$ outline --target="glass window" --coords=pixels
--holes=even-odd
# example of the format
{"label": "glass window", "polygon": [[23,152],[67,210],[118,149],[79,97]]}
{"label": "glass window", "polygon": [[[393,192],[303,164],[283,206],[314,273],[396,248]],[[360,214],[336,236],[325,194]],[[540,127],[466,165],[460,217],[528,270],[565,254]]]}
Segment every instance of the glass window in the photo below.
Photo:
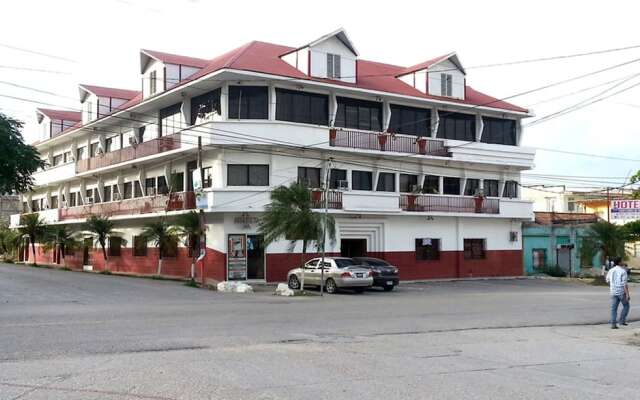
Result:
{"label": "glass window", "polygon": [[488,197],[499,197],[498,189],[499,187],[499,182],[500,181],[496,180],[485,179],[484,182],[484,188],[483,186],[484,195]]}
{"label": "glass window", "polygon": [[378,177],[378,183],[377,181],[376,191],[387,192],[395,192],[395,173],[381,172]]}
{"label": "glass window", "polygon": [[246,165],[238,164],[236,165],[228,165],[227,184],[229,186],[269,186],[269,165]]}
{"label": "glass window", "polygon": [[184,191],[184,173],[182,172],[178,172],[180,173],[175,173],[171,175],[171,179],[172,191],[175,192],[180,192]]}
{"label": "glass window", "polygon": [[132,182],[125,182],[123,186],[124,186],[124,190],[123,197],[125,199],[131,199],[133,196],[133,186]]}
{"label": "glass window", "polygon": [[84,147],[78,147],[76,150],[76,160],[81,160],[85,158],[86,150],[86,146]]}
{"label": "glass window", "polygon": [[141,186],[139,180],[138,182],[137,180],[133,182],[134,194],[134,195],[136,198],[141,197],[143,197],[143,194]]}
{"label": "glass window", "polygon": [[331,169],[330,174],[330,186],[328,186],[332,189],[337,189],[340,187],[339,182],[342,181],[347,181],[347,171],[343,169]]}
{"label": "glass window", "polygon": [[372,190],[372,172],[366,171],[361,171],[353,170],[352,173],[352,189],[355,190],[368,190],[368,191]]}
{"label": "glass window", "polygon": [[68,151],[63,154],[63,162],[66,163],[71,161],[71,153],[72,152]]}
{"label": "glass window", "polygon": [[439,188],[439,178],[438,176],[430,175],[426,175],[424,179],[423,186],[423,193],[430,194],[438,194],[440,189]]}
{"label": "glass window", "polygon": [[198,124],[210,120],[215,115],[221,115],[221,107],[220,103],[221,93],[221,89],[217,89],[191,99],[191,125]]}
{"label": "glass window", "polygon": [[503,119],[487,117],[483,117],[483,131],[481,139],[481,142],[488,143],[510,145],[516,145],[516,120]]}
{"label": "glass window", "polygon": [[160,194],[166,194],[169,192],[167,182],[165,177],[164,175],[162,176],[157,177],[157,192]]}
{"label": "glass window", "polygon": [[89,156],[92,157],[96,157],[98,152],[99,144],[98,142],[94,143],[91,143],[90,146],[90,152]]}
{"label": "glass window", "polygon": [[311,188],[321,188],[320,180],[320,176],[321,172],[320,168],[306,167],[298,167],[298,182],[306,187]]}
{"label": "glass window", "polygon": [[109,237],[108,244],[108,250],[109,256],[121,256],[121,252],[122,240],[120,237]]}
{"label": "glass window", "polygon": [[55,155],[53,158],[53,166],[55,166],[60,165],[63,161],[63,155],[61,154],[59,155]]}
{"label": "glass window", "polygon": [[312,124],[321,125],[328,125],[328,96],[324,95],[283,89],[276,89],[276,119],[278,120]]}
{"label": "glass window", "polygon": [[440,239],[424,238],[416,238],[415,241],[415,248],[416,260],[440,260]]}
{"label": "glass window", "polygon": [[181,103],[178,103],[171,106],[164,108],[160,110],[160,117],[159,132],[160,136],[170,135],[179,131],[182,129],[182,120]]}
{"label": "glass window", "polygon": [[377,131],[381,131],[382,109],[382,104],[378,102],[368,101],[341,97],[337,97],[338,106],[336,116],[335,126],[340,127]]}
{"label": "glass window", "polygon": [[464,195],[469,196],[474,196],[478,194],[479,192],[480,183],[479,179],[474,179],[468,178],[466,181]]}
{"label": "glass window", "polygon": [[452,79],[452,75],[443,73],[441,75],[441,96],[447,96],[451,97],[452,95],[452,86],[453,84]]}
{"label": "glass window", "polygon": [[112,201],[111,190],[111,186],[105,186],[104,189],[104,202],[108,202]]}
{"label": "glass window", "polygon": [[391,114],[388,132],[404,134],[410,134],[420,136],[429,136],[430,130],[430,124],[431,114],[430,110],[396,105],[391,105]]}
{"label": "glass window", "polygon": [[68,206],[71,207],[77,206],[76,205],[76,194],[75,192],[71,192],[69,198],[69,202]]}
{"label": "glass window", "polygon": [[107,138],[105,141],[105,153],[107,152],[111,152],[113,148],[113,138]]}
{"label": "glass window", "polygon": [[202,184],[203,188],[208,188],[212,187],[212,177],[211,172],[212,168],[210,167],[209,167],[202,168],[203,181]]}
{"label": "glass window", "polygon": [[514,181],[506,181],[505,183],[504,192],[504,196],[502,197],[511,198],[517,198],[518,196],[518,182]]}
{"label": "glass window", "polygon": [[484,259],[486,256],[485,251],[486,253],[485,246],[485,239],[464,239],[464,259]]}
{"label": "glass window", "polygon": [[146,178],[145,181],[145,192],[147,196],[152,196],[156,194],[156,181],[155,177],[150,177],[152,178]]}
{"label": "glass window", "polygon": [[475,141],[475,116],[473,115],[447,112],[440,112],[437,137],[440,138],[469,141]]}
{"label": "glass window", "polygon": [[228,117],[232,119],[268,119],[268,88],[264,86],[230,86],[228,104],[229,104]]}
{"label": "glass window", "polygon": [[58,208],[58,196],[51,196],[51,201],[50,208],[54,209]]}
{"label": "glass window", "polygon": [[404,174],[400,174],[400,178],[399,182],[400,188],[400,192],[404,193],[408,193],[412,192],[417,189],[418,183],[418,176],[416,175]]}
{"label": "glass window", "polygon": [[144,237],[140,236],[134,236],[133,238],[134,252],[134,256],[138,256],[143,257],[147,255],[147,241]]}
{"label": "glass window", "polygon": [[152,95],[156,93],[157,89],[157,72],[155,71],[151,71],[149,77],[150,83],[150,95]]}
{"label": "glass window", "polygon": [[443,180],[443,193],[446,195],[460,195],[460,178],[444,177]]}
{"label": "glass window", "polygon": [[336,54],[327,53],[327,78],[332,79],[341,79],[341,56]]}

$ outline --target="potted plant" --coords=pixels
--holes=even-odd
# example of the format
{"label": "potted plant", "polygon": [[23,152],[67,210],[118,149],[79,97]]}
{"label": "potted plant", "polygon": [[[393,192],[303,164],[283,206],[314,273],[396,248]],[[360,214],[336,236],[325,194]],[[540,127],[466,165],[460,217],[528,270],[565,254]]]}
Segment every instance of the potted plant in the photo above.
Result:
{"label": "potted plant", "polygon": [[378,136],[378,140],[381,152],[385,150],[385,147],[388,137],[386,133],[379,133]]}
{"label": "potted plant", "polygon": [[419,149],[419,154],[423,155],[427,154],[427,138],[423,137],[421,137],[417,139],[417,141]]}
{"label": "potted plant", "polygon": [[330,138],[329,142],[330,146],[335,146],[336,139],[337,135],[337,131],[336,128],[331,128],[329,132],[330,134]]}
{"label": "potted plant", "polygon": [[322,195],[323,191],[321,190],[312,190],[311,193],[311,197],[313,202],[320,202],[322,199]]}
{"label": "potted plant", "polygon": [[416,203],[418,196],[422,191],[422,189],[420,186],[416,185],[410,194],[407,194],[407,202],[408,210],[416,210],[417,206]]}
{"label": "potted plant", "polygon": [[484,200],[485,197],[483,192],[482,191],[478,191],[474,198],[475,209],[475,213],[482,213],[482,211]]}

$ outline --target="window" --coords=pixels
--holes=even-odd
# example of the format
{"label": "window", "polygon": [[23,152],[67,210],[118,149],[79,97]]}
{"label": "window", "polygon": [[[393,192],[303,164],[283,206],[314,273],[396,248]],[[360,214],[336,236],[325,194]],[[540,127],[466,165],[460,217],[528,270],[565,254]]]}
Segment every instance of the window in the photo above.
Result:
{"label": "window", "polygon": [[438,194],[440,190],[439,185],[439,178],[438,176],[430,175],[426,175],[424,179],[423,188],[423,193],[430,194]]}
{"label": "window", "polygon": [[498,180],[494,180],[486,179],[484,181],[484,185],[483,189],[484,191],[484,195],[488,197],[499,197],[499,184]]}
{"label": "window", "polygon": [[323,125],[328,125],[328,96],[319,94],[308,93],[297,91],[281,89],[276,89],[276,120]]}
{"label": "window", "polygon": [[58,208],[58,196],[51,196],[51,201],[50,208],[54,209]]}
{"label": "window", "polygon": [[57,155],[53,156],[53,158],[52,162],[53,166],[56,166],[61,164],[63,160],[63,155],[61,154],[59,155]]}
{"label": "window", "polygon": [[405,193],[413,192],[418,186],[418,175],[400,174],[400,178],[399,182],[400,186],[400,192]]}
{"label": "window", "polygon": [[416,238],[415,241],[415,248],[416,260],[440,260],[440,239],[424,238]]}
{"label": "window", "polygon": [[506,181],[505,183],[504,192],[504,196],[502,197],[511,198],[517,198],[518,196],[518,182],[514,181]]}
{"label": "window", "polygon": [[228,99],[229,108],[228,112],[231,119],[268,119],[268,88],[263,86],[229,86],[229,101]]}
{"label": "window", "polygon": [[437,137],[440,138],[469,141],[475,141],[475,116],[473,115],[456,113],[442,112],[439,118]]}
{"label": "window", "polygon": [[479,179],[474,179],[468,178],[466,181],[464,195],[469,196],[474,196],[478,194],[480,185],[479,184]]}
{"label": "window", "polygon": [[443,194],[448,195],[460,195],[460,178],[444,177],[443,180]]}
{"label": "window", "polygon": [[76,205],[76,194],[75,192],[71,192],[69,198],[69,202],[68,206],[71,207],[75,207]]}
{"label": "window", "polygon": [[446,74],[442,73],[441,76],[441,96],[447,96],[451,97],[452,95],[452,75],[450,74]]}
{"label": "window", "polygon": [[[96,198],[93,195],[93,189],[87,189],[85,193],[85,196],[87,200],[87,203],[94,202],[96,202]],[[92,200],[89,200],[90,199]]]}
{"label": "window", "polygon": [[510,145],[516,145],[516,121],[514,120],[494,118],[487,117],[483,117],[483,131],[481,139],[481,142],[488,143]]}
{"label": "window", "polygon": [[105,186],[103,190],[104,196],[104,202],[108,202],[112,201],[111,190],[111,186]]}
{"label": "window", "polygon": [[90,150],[89,157],[96,157],[98,152],[99,144],[98,142],[94,143],[91,143],[90,146]]}
{"label": "window", "polygon": [[135,132],[138,145],[139,144],[144,142],[144,136],[146,128],[146,126],[140,126]]}
{"label": "window", "polygon": [[136,256],[143,257],[147,255],[147,241],[144,237],[140,236],[134,236],[133,238],[134,252],[134,256]]}
{"label": "window", "polygon": [[121,254],[122,238],[118,237],[109,237],[108,252],[110,257],[117,256],[121,256]]}
{"label": "window", "polygon": [[63,162],[66,163],[72,161],[71,158],[71,152],[69,151],[63,153]]}
{"label": "window", "polygon": [[464,239],[464,259],[484,259],[486,256],[485,251],[486,253],[485,246],[485,239]]}
{"label": "window", "polygon": [[269,165],[228,165],[227,186],[269,186]]}
{"label": "window", "polygon": [[105,147],[104,151],[105,153],[110,152],[112,151],[113,143],[113,138],[107,138],[105,141]]}
{"label": "window", "polygon": [[336,116],[335,126],[356,129],[376,131],[381,131],[382,109],[382,104],[378,102],[367,101],[341,97],[337,97],[338,106]]}
{"label": "window", "polygon": [[376,191],[385,192],[395,192],[395,173],[380,172],[378,177],[378,181],[376,187]]}
{"label": "window", "polygon": [[220,102],[221,94],[221,89],[217,89],[191,99],[191,118],[190,125],[198,124],[211,119],[215,115],[221,115],[221,106]]}
{"label": "window", "polygon": [[330,183],[329,187],[332,189],[337,189],[340,187],[339,182],[342,181],[347,181],[347,171],[342,169],[331,169],[330,174]]}
{"label": "window", "polygon": [[327,78],[332,79],[341,79],[341,56],[336,54],[327,53]]}
{"label": "window", "polygon": [[161,176],[157,177],[157,190],[159,194],[166,194],[170,191],[169,190],[165,176]]}
{"label": "window", "polygon": [[156,181],[155,177],[151,177],[153,178],[146,178],[145,181],[145,192],[146,196],[154,196],[156,193]]}
{"label": "window", "polygon": [[76,150],[76,160],[81,160],[85,158],[86,150],[86,146],[84,147],[78,147]]}
{"label": "window", "polygon": [[124,199],[131,199],[133,196],[133,191],[132,182],[125,182],[123,186],[124,186],[123,200]]}
{"label": "window", "polygon": [[173,192],[182,192],[184,189],[184,173],[182,172],[178,172],[180,173],[175,173],[171,175],[171,184],[172,188],[171,188]]}
{"label": "window", "polygon": [[138,182],[137,180],[133,182],[134,193],[134,197],[138,198],[139,197],[143,197],[143,194],[141,186],[139,180]]}
{"label": "window", "polygon": [[159,135],[161,136],[165,135],[170,135],[179,131],[182,129],[182,122],[181,103],[178,103],[171,106],[164,108],[160,110],[160,114]]}
{"label": "window", "polygon": [[204,167],[206,168],[202,168],[203,182],[202,184],[203,188],[208,188],[212,187],[212,182],[211,167]]}
{"label": "window", "polygon": [[157,86],[157,72],[155,71],[151,71],[149,76],[150,84],[150,95],[152,95],[156,93],[157,89],[156,84]]}
{"label": "window", "polygon": [[431,114],[430,110],[396,105],[391,105],[391,116],[389,126],[389,131],[394,133],[409,134],[420,136],[429,136]]}
{"label": "window", "polygon": [[320,175],[321,171],[320,168],[304,167],[298,167],[298,183],[299,183],[309,188],[321,188],[320,181]]}
{"label": "window", "polygon": [[64,122],[61,120],[52,120],[50,125],[51,129],[51,137],[52,137],[58,134],[64,130],[65,126],[64,127]]}
{"label": "window", "polygon": [[355,190],[368,190],[368,191],[372,190],[372,172],[366,171],[361,171],[353,170],[352,173],[352,189]]}

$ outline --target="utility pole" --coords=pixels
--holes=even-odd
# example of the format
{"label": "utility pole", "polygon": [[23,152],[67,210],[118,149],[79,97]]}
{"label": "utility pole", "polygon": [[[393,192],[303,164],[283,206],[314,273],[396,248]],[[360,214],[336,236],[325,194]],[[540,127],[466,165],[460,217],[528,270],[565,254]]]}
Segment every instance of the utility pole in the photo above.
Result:
{"label": "utility pole", "polygon": [[[204,265],[204,261],[203,252],[206,252],[205,226],[205,218],[204,211],[201,207],[199,210],[200,222],[200,226],[201,234],[199,240],[199,248],[200,254],[198,258],[202,258],[202,271],[201,282],[204,287],[205,282]],[[197,155],[197,167],[199,172],[200,178],[201,188],[203,184],[202,157],[202,136],[199,135],[197,139],[198,148]],[[194,275],[191,279],[195,279],[195,270]],[[195,199],[197,204],[197,198]]]}
{"label": "utility pole", "polygon": [[607,187],[607,222],[611,223],[610,222],[610,189],[611,188]]}
{"label": "utility pole", "polygon": [[320,295],[323,296],[324,286],[325,247],[327,230],[326,232],[328,217],[328,193],[329,183],[331,164],[331,158],[327,158],[326,169],[324,185],[324,218],[322,230],[322,238],[321,261],[321,272],[320,291]]}

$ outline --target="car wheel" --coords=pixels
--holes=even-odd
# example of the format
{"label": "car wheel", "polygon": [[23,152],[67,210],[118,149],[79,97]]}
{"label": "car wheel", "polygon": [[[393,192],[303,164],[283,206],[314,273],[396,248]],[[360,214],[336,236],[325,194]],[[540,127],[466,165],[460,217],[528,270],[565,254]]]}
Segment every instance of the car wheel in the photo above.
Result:
{"label": "car wheel", "polygon": [[383,285],[383,290],[386,292],[392,291],[394,289],[394,285],[385,285],[384,287]]}
{"label": "car wheel", "polygon": [[330,294],[333,294],[337,292],[337,286],[334,280],[330,278],[328,278],[325,284],[326,292]]}
{"label": "car wheel", "polygon": [[357,287],[355,288],[354,289],[355,293],[361,294],[364,293],[365,289],[364,287]]}
{"label": "car wheel", "polygon": [[300,288],[300,282],[297,277],[296,275],[292,275],[289,277],[288,284],[289,288],[295,290],[301,289]]}

